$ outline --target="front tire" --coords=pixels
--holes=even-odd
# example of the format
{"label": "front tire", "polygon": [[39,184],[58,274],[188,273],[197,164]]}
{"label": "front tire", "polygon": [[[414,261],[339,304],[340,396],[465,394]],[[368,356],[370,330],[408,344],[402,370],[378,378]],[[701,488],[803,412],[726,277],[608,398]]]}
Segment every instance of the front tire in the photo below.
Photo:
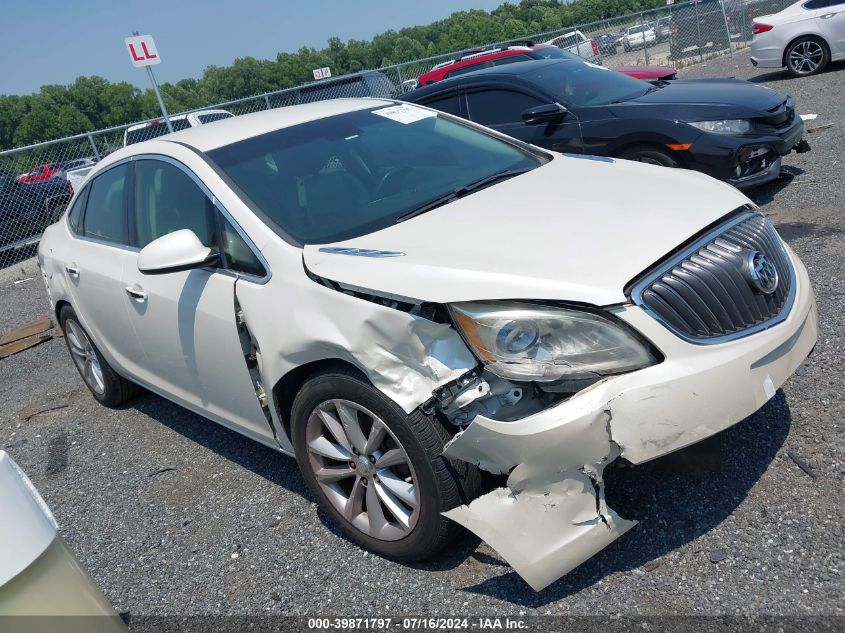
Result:
{"label": "front tire", "polygon": [[140,388],[116,373],[104,358],[81,325],[74,311],[68,304],[61,308],[59,317],[66,344],[71,357],[85,384],[96,400],[108,407],[116,407],[126,403],[139,393]]}
{"label": "front tire", "polygon": [[661,166],[673,168],[679,167],[678,161],[672,156],[665,151],[656,147],[644,146],[630,148],[621,154],[620,158]]}
{"label": "front tire", "polygon": [[364,376],[352,368],[339,367],[317,373],[306,382],[295,398],[291,412],[293,444],[300,469],[307,484],[321,508],[349,539],[365,549],[394,560],[415,561],[431,557],[445,546],[458,532],[458,526],[440,514],[476,497],[480,493],[481,476],[474,466],[461,462],[454,464],[441,453],[450,436],[437,418],[415,411],[408,415],[394,402],[367,382]]}
{"label": "front tire", "polygon": [[830,55],[827,45],[821,39],[814,37],[803,37],[790,44],[785,53],[785,58],[787,69],[793,76],[800,77],[813,75],[822,71],[827,65],[830,59]]}

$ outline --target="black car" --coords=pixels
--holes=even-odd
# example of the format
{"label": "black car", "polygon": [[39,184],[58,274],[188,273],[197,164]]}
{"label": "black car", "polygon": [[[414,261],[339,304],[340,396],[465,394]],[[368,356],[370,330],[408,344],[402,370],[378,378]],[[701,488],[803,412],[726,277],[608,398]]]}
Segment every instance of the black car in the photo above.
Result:
{"label": "black car", "polygon": [[803,140],[804,124],[795,111],[793,97],[745,81],[729,79],[677,80],[654,85],[604,68],[571,59],[521,62],[459,76],[404,94],[401,99],[463,117],[524,141],[555,151],[617,157],[674,167],[695,169],[744,189],[775,179],[780,173],[781,157],[794,149],[800,152],[809,150],[809,145]]}
{"label": "black car", "polygon": [[596,36],[595,39],[597,43],[601,54],[607,56],[616,54],[620,35],[616,34],[607,33]]}
{"label": "black car", "polygon": [[32,183],[20,183],[11,175],[0,173],[0,252],[24,246],[35,242],[46,227],[55,222],[64,210],[71,198],[73,193],[68,182],[62,178]]}

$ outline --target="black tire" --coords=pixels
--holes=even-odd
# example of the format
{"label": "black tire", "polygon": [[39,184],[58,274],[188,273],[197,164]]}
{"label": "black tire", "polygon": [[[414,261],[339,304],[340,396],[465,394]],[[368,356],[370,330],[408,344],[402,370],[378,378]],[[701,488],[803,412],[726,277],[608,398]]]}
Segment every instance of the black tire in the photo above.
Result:
{"label": "black tire", "polygon": [[810,76],[819,73],[826,67],[830,60],[830,51],[825,41],[817,37],[809,36],[800,38],[789,45],[786,50],[784,56],[785,65],[789,73],[796,77]]}
{"label": "black tire", "polygon": [[[108,407],[116,407],[124,404],[140,393],[141,388],[137,385],[120,376],[114,371],[88,336],[87,332],[82,327],[74,311],[69,305],[64,305],[60,311],[59,318],[69,353],[86,386],[98,402]],[[102,392],[92,385],[90,375],[86,376],[82,365],[78,361],[78,357],[74,350],[74,328],[78,328],[84,335],[87,340],[81,344],[89,344],[96,358],[102,380]]]}
{"label": "black tire", "polygon": [[680,166],[678,161],[665,150],[651,146],[639,146],[626,149],[620,154],[619,158],[652,164],[666,167],[675,168]]}
{"label": "black tire", "polygon": [[[363,548],[386,558],[409,562],[430,558],[449,543],[461,529],[440,513],[468,502],[480,494],[481,475],[475,466],[462,462],[454,462],[442,456],[442,451],[451,436],[435,416],[429,416],[417,410],[407,415],[398,405],[369,383],[361,373],[349,367],[339,366],[318,372],[309,378],[294,399],[291,415],[293,444],[299,467],[308,486],[323,511],[349,539]],[[408,534],[396,540],[384,540],[370,536],[344,517],[328,498],[317,480],[307,444],[306,429],[310,417],[317,407],[338,399],[352,402],[379,416],[405,452],[416,476],[415,487],[418,493],[419,509],[415,524]]]}

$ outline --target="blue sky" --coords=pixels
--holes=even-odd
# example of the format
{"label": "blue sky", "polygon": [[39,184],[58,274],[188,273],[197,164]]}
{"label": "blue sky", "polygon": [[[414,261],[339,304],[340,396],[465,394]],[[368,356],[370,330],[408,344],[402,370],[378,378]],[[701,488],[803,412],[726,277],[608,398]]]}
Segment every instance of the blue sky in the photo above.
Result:
{"label": "blue sky", "polygon": [[329,37],[365,39],[385,30],[428,23],[467,8],[493,9],[505,0],[308,0],[285,1],[233,0],[40,0],[36,3],[8,0],[0,8],[0,94],[23,94],[37,91],[44,84],[70,84],[78,75],[100,75],[112,81],[127,81],[146,87],[146,72],[131,66],[123,41],[133,30],[154,35],[163,62],[154,68],[159,81],[174,81],[187,77],[199,77],[207,65],[228,65],[237,57],[275,58],[278,51],[294,51],[305,45],[321,49]]}

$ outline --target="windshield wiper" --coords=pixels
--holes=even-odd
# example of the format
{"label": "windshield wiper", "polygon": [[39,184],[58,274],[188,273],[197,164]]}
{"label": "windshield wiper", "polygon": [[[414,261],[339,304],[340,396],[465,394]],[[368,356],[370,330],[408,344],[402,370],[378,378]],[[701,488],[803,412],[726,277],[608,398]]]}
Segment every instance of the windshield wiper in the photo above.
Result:
{"label": "windshield wiper", "polygon": [[508,179],[527,172],[534,168],[529,169],[507,170],[502,171],[483,178],[479,180],[457,188],[444,195],[438,197],[425,203],[418,207],[400,216],[396,220],[396,224],[425,213],[443,205],[501,181]]}

